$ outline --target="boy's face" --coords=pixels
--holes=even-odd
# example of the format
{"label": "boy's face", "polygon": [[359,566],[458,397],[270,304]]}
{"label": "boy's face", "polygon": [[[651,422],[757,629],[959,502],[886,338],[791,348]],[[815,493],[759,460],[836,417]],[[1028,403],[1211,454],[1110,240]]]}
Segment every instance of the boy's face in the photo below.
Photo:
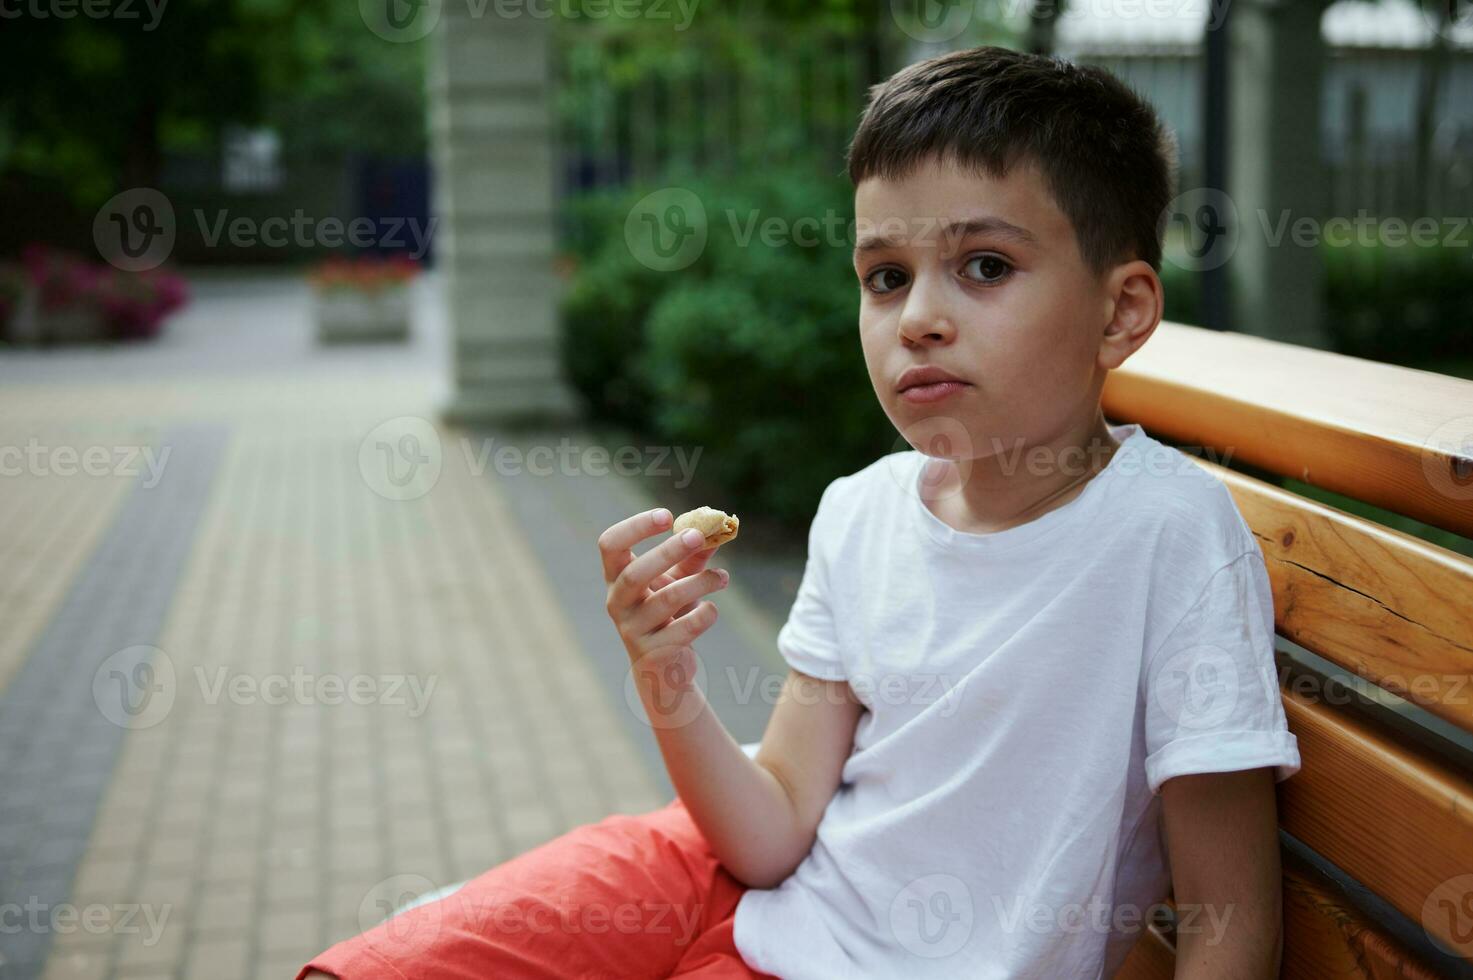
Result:
{"label": "boy's face", "polygon": [[[860,336],[870,378],[886,414],[916,450],[951,459],[980,458],[1057,438],[1074,426],[1091,424],[1098,410],[1098,394],[1106,373],[1098,364],[1103,330],[1113,311],[1105,277],[1095,277],[1082,260],[1070,222],[1058,208],[1034,165],[1018,165],[1003,179],[976,175],[933,160],[902,180],[866,179],[856,187],[856,241],[854,264],[861,288]],[[908,367],[937,365],[966,383],[948,393],[899,393],[900,376]]]}

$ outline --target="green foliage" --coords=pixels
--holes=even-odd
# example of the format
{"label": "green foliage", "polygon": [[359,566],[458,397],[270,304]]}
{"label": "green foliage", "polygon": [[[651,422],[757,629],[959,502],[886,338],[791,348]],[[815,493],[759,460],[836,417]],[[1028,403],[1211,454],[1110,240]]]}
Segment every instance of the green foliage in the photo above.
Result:
{"label": "green foliage", "polygon": [[[1370,244],[1320,245],[1325,274],[1325,325],[1336,352],[1376,361],[1415,366],[1444,373],[1460,373],[1450,365],[1473,349],[1473,249],[1466,245]],[[1161,274],[1166,298],[1166,319],[1188,323],[1200,322],[1200,280],[1198,274],[1167,262]]]}
{"label": "green foliage", "polygon": [[89,212],[123,187],[156,183],[165,151],[211,152],[223,125],[275,125],[292,160],[314,160],[352,150],[407,156],[424,150],[423,44],[390,44],[364,27],[356,3],[309,4],[302,0],[193,0],[168,4],[114,3],[107,8],[133,16],[23,16],[0,30],[0,64],[6,65],[6,84],[0,88],[0,172],[63,188],[77,209]]}
{"label": "green foliage", "polygon": [[[700,198],[708,219],[708,241],[696,262],[676,272],[653,272],[632,256],[623,234],[626,215],[648,188],[583,203],[579,216],[588,223],[599,213],[606,240],[580,268],[563,306],[566,373],[597,416],[633,426],[669,442],[702,447],[702,473],[774,517],[800,525],[810,517],[825,484],[894,448],[896,433],[880,409],[867,375],[857,335],[858,289],[850,264],[852,201],[847,182],[779,172],[720,182],[679,181]],[[578,250],[590,251],[591,234],[574,235]]]}
{"label": "green foliage", "polygon": [[1473,349],[1473,247],[1377,243],[1338,247],[1322,246],[1326,273],[1327,326],[1335,340],[1336,351],[1354,356],[1400,364],[1463,356]]}

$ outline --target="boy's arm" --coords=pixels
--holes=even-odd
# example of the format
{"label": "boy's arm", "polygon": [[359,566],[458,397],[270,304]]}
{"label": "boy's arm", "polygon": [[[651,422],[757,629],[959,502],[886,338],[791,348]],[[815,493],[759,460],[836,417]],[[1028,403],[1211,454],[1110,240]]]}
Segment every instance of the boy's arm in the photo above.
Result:
{"label": "boy's arm", "polygon": [[717,718],[694,681],[696,661],[692,643],[715,622],[715,607],[699,598],[724,585],[704,564],[716,550],[685,544],[677,534],[637,557],[632,545],[668,527],[670,514],[653,511],[631,516],[605,530],[598,542],[609,592],[606,606],[630,657],[632,675],[677,793],[726,869],[749,887],[771,888],[789,876],[810,849],[822,811],[835,792],[862,707],[845,682],[825,681],[791,670],[770,720],[756,760],[748,757]]}
{"label": "boy's arm", "polygon": [[855,700],[847,682],[820,680],[790,669],[755,759],[749,759],[710,708],[699,688],[692,687],[683,695],[700,699],[699,711],[690,722],[674,727],[654,727],[673,785],[724,867],[750,888],[772,888],[788,877],[811,849],[822,813],[838,787],[843,766],[851,750],[856,724],[863,706]]}
{"label": "boy's arm", "polygon": [[1178,915],[1175,978],[1179,980],[1269,980],[1279,976],[1282,942],[1282,886],[1273,767],[1261,767],[1240,771],[1192,774],[1170,778],[1161,787],[1162,813]]}

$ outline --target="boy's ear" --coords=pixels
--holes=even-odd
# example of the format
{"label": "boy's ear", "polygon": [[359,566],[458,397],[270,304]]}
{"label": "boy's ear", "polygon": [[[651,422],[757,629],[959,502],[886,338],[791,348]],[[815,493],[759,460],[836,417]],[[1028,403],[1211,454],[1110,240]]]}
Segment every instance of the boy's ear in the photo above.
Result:
{"label": "boy's ear", "polygon": [[1164,293],[1159,277],[1149,263],[1142,260],[1133,260],[1115,267],[1107,276],[1107,318],[1101,338],[1100,358],[1102,368],[1116,369],[1147,340],[1161,320],[1164,310]]}

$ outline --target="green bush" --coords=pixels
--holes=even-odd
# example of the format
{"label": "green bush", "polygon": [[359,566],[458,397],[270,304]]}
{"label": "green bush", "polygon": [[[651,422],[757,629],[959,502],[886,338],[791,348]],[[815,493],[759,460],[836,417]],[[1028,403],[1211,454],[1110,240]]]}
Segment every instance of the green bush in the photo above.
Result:
{"label": "green bush", "polygon": [[[779,172],[735,181],[670,180],[698,195],[706,212],[708,239],[697,261],[678,271],[656,272],[639,263],[624,242],[624,222],[630,208],[651,189],[631,190],[616,207],[607,199],[582,202],[574,218],[573,248],[586,256],[562,308],[567,373],[595,416],[628,425],[670,442],[702,447],[701,473],[772,516],[798,525],[810,518],[825,483],[891,450],[897,435],[875,399],[857,338],[858,287],[850,267],[852,193],[846,182]],[[802,218],[810,219],[802,234],[816,244],[800,244],[787,233]],[[592,246],[594,226],[605,230],[602,247]],[[777,225],[764,236],[763,222]]]}
{"label": "green bush", "polygon": [[[1324,265],[1325,327],[1334,351],[1346,355],[1395,364],[1423,366],[1466,356],[1473,347],[1473,248],[1441,245],[1434,246],[1367,244],[1338,246],[1320,245]],[[1168,262],[1161,269],[1168,321],[1200,323],[1200,275]]]}

